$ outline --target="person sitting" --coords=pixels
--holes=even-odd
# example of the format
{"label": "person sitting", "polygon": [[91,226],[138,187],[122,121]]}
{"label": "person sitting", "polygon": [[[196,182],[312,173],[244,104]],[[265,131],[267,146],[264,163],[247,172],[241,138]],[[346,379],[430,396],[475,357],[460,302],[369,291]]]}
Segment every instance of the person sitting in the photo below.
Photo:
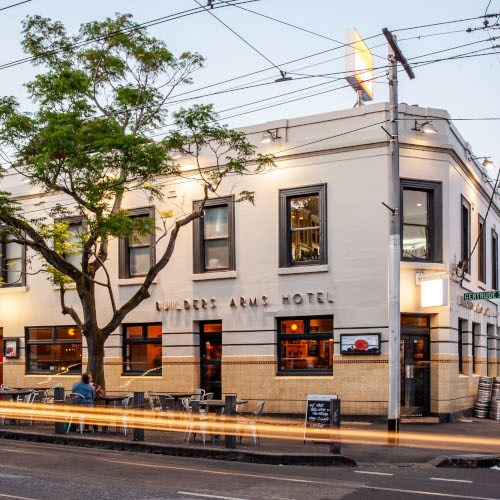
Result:
{"label": "person sitting", "polygon": [[76,393],[81,395],[76,402],[77,404],[89,406],[94,406],[94,400],[96,396],[94,386],[90,382],[90,377],[88,373],[83,373],[81,381],[73,385],[72,390],[73,393]]}

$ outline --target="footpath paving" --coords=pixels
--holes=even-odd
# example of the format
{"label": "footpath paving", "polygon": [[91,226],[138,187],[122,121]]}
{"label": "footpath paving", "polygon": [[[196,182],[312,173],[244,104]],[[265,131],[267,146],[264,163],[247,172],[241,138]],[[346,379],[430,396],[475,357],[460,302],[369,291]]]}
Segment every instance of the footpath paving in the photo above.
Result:
{"label": "footpath paving", "polygon": [[[340,455],[329,454],[329,444],[292,439],[262,438],[260,446],[254,446],[248,436],[235,450],[225,448],[223,437],[215,444],[208,441],[204,446],[199,439],[189,444],[183,442],[183,433],[154,430],[146,430],[144,441],[134,442],[131,430],[126,436],[115,432],[105,433],[100,432],[79,434],[75,432],[62,435],[54,434],[54,425],[10,425],[0,426],[0,439],[24,440],[58,444],[190,457],[286,465],[308,465],[365,466],[385,464],[395,466],[472,467],[491,467],[500,465],[500,421],[470,418],[457,422],[444,424],[432,423],[402,423],[398,443],[387,441],[385,422],[353,421],[343,421],[342,430],[349,434],[342,438]],[[287,423],[292,427],[298,428],[304,424],[302,420]]]}

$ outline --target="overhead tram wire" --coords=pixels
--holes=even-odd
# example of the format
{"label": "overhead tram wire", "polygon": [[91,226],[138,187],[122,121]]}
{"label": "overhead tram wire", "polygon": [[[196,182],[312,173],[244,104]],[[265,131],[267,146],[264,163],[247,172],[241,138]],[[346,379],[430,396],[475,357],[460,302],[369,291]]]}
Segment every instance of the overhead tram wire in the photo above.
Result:
{"label": "overhead tram wire", "polygon": [[5,7],[0,8],[0,11],[3,11],[20,5],[31,2],[33,0],[26,0],[13,4],[9,5]]}
{"label": "overhead tram wire", "polygon": [[397,32],[405,31],[424,28],[437,26],[450,24],[462,22],[471,21],[481,19],[492,17],[496,17],[500,14],[485,14],[485,15],[468,18],[461,19],[441,22],[415,26],[408,27],[397,29],[393,29],[390,31],[394,33]]}
{"label": "overhead tram wire", "polygon": [[[197,8],[189,9],[141,23],[129,29],[123,30],[118,30],[109,33],[104,36],[91,38],[71,45],[68,47],[52,51],[49,51],[38,56],[32,56],[12,61],[8,63],[0,64],[0,70],[5,69],[36,60],[45,55],[53,55],[76,48],[82,47],[94,41],[99,41],[121,34],[129,33],[137,30],[141,28],[145,28],[153,26],[203,12],[206,10],[203,8]],[[262,0],[239,0],[239,3],[244,4],[257,2]],[[217,9],[229,7],[224,3],[218,3],[213,5]]]}
{"label": "overhead tram wire", "polygon": [[[215,19],[229,30],[242,41],[263,58],[273,66],[280,72],[282,78],[285,78],[285,72],[280,68],[272,61],[265,55],[249,42],[242,36],[214,14],[207,7],[203,7],[207,13],[208,13]],[[226,6],[232,5],[230,6],[235,6],[235,4],[227,4],[225,1]],[[198,0],[194,2],[201,6]]]}

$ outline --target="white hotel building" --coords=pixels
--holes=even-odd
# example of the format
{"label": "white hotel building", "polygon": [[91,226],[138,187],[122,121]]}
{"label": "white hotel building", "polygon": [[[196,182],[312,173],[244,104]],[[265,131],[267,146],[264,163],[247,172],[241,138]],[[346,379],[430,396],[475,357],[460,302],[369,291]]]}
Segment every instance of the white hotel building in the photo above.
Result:
{"label": "white hotel building", "polygon": [[[389,117],[389,104],[382,103],[359,108],[261,124],[244,129],[262,153],[276,153],[276,168],[263,175],[225,178],[220,197],[209,201],[204,218],[181,230],[173,258],[151,287],[151,297],[134,310],[105,344],[105,372],[108,391],[153,390],[179,393],[199,386],[219,396],[231,392],[251,401],[265,401],[268,413],[303,413],[307,393],[338,394],[344,414],[386,415],[388,394],[388,262],[390,213],[383,203],[388,203],[390,188],[389,138],[379,124]],[[498,233],[500,229],[500,203],[480,161],[472,159],[471,147],[460,135],[445,111],[401,104],[400,109],[400,163],[402,208],[401,317],[401,406],[403,415],[436,415],[446,421],[472,408],[480,375],[500,375],[499,301],[493,300],[463,301],[463,293],[498,289]],[[19,347],[18,357],[4,357],[3,384],[15,386],[44,386],[58,379],[69,389],[85,367],[86,345],[79,332],[60,311],[59,294],[42,274],[14,276],[27,257],[20,246],[4,245],[1,254],[12,264],[3,275],[7,282],[0,290],[0,326],[5,346]],[[139,244],[113,240],[109,268],[117,301],[125,301],[134,291],[155,254],[147,237]],[[133,216],[153,216],[157,210],[189,210],[203,195],[201,187],[186,169],[184,178],[157,180],[167,194],[161,206],[152,207],[142,192],[129,193],[124,203]],[[0,188],[9,191],[30,212],[36,210],[39,194],[15,175],[7,173]],[[256,191],[256,204],[233,203],[232,192]],[[110,314],[110,304],[104,292],[97,305],[103,322]],[[429,120],[438,132],[430,136],[417,129]],[[457,264],[471,255],[468,272],[457,272]],[[67,302],[79,308],[76,291],[68,291]],[[265,132],[277,140],[261,145],[260,141]],[[33,258],[31,272],[40,264]]]}

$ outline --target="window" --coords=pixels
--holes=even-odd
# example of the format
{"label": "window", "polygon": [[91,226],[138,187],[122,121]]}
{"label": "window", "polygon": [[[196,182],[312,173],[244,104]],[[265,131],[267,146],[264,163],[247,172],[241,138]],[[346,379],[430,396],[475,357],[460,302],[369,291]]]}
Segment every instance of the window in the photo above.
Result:
{"label": "window", "polygon": [[478,252],[478,280],[483,283],[486,283],[486,235],[485,222],[483,218],[479,215],[478,222],[478,244],[477,248]]}
{"label": "window", "polygon": [[442,262],[442,218],[441,214],[442,208],[441,184],[435,182],[401,179],[402,215],[402,260],[412,261]]}
{"label": "window", "polygon": [[68,231],[71,233],[68,237],[67,242],[71,249],[71,253],[64,255],[65,260],[72,264],[75,267],[81,271],[82,252],[81,254],[81,236],[84,230],[83,219],[79,217],[75,217],[68,220]]}
{"label": "window", "polygon": [[280,190],[280,267],[290,267],[294,266],[327,264],[326,184],[308,187]]}
{"label": "window", "polygon": [[152,324],[129,324],[123,326],[123,370],[125,374],[130,373],[139,373],[147,375],[161,375],[162,365],[162,327],[161,323],[156,323]]}
{"label": "window", "polygon": [[467,263],[467,267],[464,269],[470,274],[470,265],[469,261],[470,253],[470,237],[471,239],[470,230],[470,205],[464,197],[462,197],[461,210],[461,259]]}
{"label": "window", "polygon": [[466,321],[462,319],[459,319],[458,322],[458,370],[459,374],[463,374],[464,372],[463,361],[463,350],[464,346],[463,341],[463,335],[465,330],[466,322]]}
{"label": "window", "polygon": [[[223,198],[206,200],[202,217],[195,220],[193,228],[194,262],[194,273],[197,274],[207,272],[235,270],[235,255],[234,230],[235,226],[234,213],[234,197]],[[202,201],[198,201],[193,204],[196,211],[201,205]]]}
{"label": "window", "polygon": [[480,332],[480,325],[475,323],[474,322],[472,330],[472,353],[471,351],[472,357],[472,374],[476,374],[478,370],[477,356],[477,352],[479,344]]}
{"label": "window", "polygon": [[54,326],[50,327],[26,327],[26,361],[27,365],[26,369],[27,373],[79,374],[82,368],[82,334],[80,328],[69,326]]}
{"label": "window", "polygon": [[[155,238],[154,233],[143,235],[136,233],[131,234],[128,238],[124,238],[120,239],[120,278],[128,278],[145,276],[149,270],[155,263]],[[154,219],[154,211],[152,207],[139,209],[129,210],[131,218],[144,219]],[[148,220],[137,220],[136,223],[144,222],[142,226],[146,227]]]}
{"label": "window", "polygon": [[0,242],[0,282],[2,287],[7,287],[24,286],[26,283],[26,247],[22,244],[10,241],[13,238],[7,233]]}
{"label": "window", "polygon": [[333,371],[333,316],[317,317],[311,318],[305,317],[278,319],[278,374],[320,374],[331,375]]}
{"label": "window", "polygon": [[491,285],[493,290],[498,290],[498,237],[496,231],[492,229],[491,248],[491,263],[492,283]]}

